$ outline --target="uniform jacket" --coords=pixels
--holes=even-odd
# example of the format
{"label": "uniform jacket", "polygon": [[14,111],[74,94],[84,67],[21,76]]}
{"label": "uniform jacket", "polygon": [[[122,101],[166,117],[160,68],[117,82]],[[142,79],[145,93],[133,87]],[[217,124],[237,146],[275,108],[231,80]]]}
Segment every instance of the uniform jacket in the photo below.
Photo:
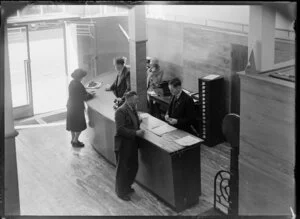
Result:
{"label": "uniform jacket", "polygon": [[130,147],[135,144],[137,144],[136,133],[140,126],[140,122],[138,117],[139,116],[134,114],[134,113],[126,103],[123,104],[123,105],[116,110],[115,115],[116,130],[115,141],[115,151],[120,151],[118,150],[122,147]]}
{"label": "uniform jacket", "polygon": [[191,97],[183,91],[177,101],[175,96],[173,96],[167,112],[167,113],[170,117],[178,120],[178,123],[174,126],[179,129],[181,129],[190,133],[192,133],[192,130],[190,126],[194,124],[196,117],[196,112],[194,103],[192,97]]}
{"label": "uniform jacket", "polygon": [[111,85],[110,90],[112,90],[114,94],[117,98],[122,98],[125,93],[129,91],[130,91],[130,72],[128,68],[129,67],[124,66],[124,67],[120,76],[117,76],[113,84]]}
{"label": "uniform jacket", "polygon": [[153,84],[154,85],[158,86],[157,85],[162,82],[163,74],[164,74],[162,70],[161,69],[157,69],[154,71],[150,70],[152,69],[150,67],[147,72],[147,89],[152,89],[154,88]]}

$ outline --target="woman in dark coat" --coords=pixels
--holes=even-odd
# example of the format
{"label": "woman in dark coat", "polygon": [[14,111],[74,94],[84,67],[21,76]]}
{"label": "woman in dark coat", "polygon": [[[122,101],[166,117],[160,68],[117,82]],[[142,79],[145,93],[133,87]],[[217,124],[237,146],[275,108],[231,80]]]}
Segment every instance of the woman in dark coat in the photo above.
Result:
{"label": "woman in dark coat", "polygon": [[87,92],[85,88],[81,82],[83,78],[87,75],[87,72],[81,69],[77,69],[70,75],[73,79],[69,85],[69,96],[67,104],[67,113],[66,130],[71,132],[72,138],[71,142],[72,146],[77,147],[82,147],[85,145],[78,140],[79,136],[83,130],[87,128],[85,117],[85,108],[84,101],[91,99],[94,95],[94,93],[91,94]]}

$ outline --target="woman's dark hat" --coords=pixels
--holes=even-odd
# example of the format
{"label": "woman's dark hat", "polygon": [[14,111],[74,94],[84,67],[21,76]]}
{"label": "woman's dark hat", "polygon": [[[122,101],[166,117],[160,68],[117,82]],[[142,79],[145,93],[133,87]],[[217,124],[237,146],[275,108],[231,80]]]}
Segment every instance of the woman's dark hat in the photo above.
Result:
{"label": "woman's dark hat", "polygon": [[87,75],[87,72],[84,70],[79,68],[79,69],[74,70],[74,71],[71,75],[72,78],[75,79],[81,79]]}

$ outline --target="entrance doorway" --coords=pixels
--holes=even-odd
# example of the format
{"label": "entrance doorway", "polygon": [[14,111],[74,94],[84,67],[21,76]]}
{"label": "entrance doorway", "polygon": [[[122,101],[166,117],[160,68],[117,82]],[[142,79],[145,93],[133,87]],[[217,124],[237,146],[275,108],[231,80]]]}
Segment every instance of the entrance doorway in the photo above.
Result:
{"label": "entrance doorway", "polygon": [[67,97],[67,79],[65,51],[65,35],[63,23],[57,22],[50,23],[43,22],[17,26],[8,28],[8,38],[9,60],[11,76],[12,96],[14,115],[14,119],[20,119],[43,113],[64,109],[66,105]]}
{"label": "entrance doorway", "polygon": [[34,114],[40,114],[65,108],[67,99],[67,80],[65,56],[64,37],[64,30],[62,25],[58,23],[40,23],[29,25],[29,44],[31,60],[32,89],[33,97],[33,106]]}

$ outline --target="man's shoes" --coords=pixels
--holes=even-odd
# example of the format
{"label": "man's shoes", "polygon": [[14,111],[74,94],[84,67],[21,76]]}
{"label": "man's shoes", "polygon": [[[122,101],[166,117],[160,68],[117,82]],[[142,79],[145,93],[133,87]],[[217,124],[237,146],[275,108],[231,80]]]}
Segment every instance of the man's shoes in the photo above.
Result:
{"label": "man's shoes", "polygon": [[129,189],[129,193],[134,193],[135,191],[131,186]]}
{"label": "man's shoes", "polygon": [[130,201],[131,200],[129,196],[127,195],[123,195],[125,196],[118,196],[119,198],[125,201]]}
{"label": "man's shoes", "polygon": [[84,143],[79,141],[78,139],[78,144],[82,146],[83,148],[84,144]]}
{"label": "man's shoes", "polygon": [[83,143],[78,141],[79,142],[71,142],[72,146],[75,147],[84,147],[84,144]]}

